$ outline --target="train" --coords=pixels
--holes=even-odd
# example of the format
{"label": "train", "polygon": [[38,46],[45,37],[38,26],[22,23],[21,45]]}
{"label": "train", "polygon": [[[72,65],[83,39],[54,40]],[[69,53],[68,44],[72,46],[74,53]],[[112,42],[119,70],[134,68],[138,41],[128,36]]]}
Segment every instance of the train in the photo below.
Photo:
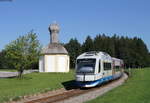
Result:
{"label": "train", "polygon": [[108,53],[100,51],[89,51],[91,52],[87,52],[83,53],[77,57],[75,67],[75,71],[76,85],[80,87],[84,87],[88,88],[89,87],[93,87],[98,86],[106,82],[120,78],[123,74],[124,69],[124,64],[123,60],[113,57],[111,57]]}

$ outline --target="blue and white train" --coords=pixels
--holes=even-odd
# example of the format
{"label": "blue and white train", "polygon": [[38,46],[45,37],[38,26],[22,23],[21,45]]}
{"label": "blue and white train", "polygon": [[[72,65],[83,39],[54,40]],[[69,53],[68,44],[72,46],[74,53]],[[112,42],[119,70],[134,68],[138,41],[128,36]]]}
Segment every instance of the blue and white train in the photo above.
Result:
{"label": "blue and white train", "polygon": [[78,56],[76,60],[76,82],[79,87],[94,87],[108,81],[116,79],[120,77],[123,73],[123,60],[111,57],[110,55],[104,52],[90,51],[92,52],[86,52]]}

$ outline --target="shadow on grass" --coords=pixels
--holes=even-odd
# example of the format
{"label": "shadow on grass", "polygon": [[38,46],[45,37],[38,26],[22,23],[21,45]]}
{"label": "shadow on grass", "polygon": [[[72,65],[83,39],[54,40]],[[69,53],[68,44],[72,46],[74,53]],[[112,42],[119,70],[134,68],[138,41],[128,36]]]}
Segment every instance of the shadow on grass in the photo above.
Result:
{"label": "shadow on grass", "polygon": [[63,82],[62,84],[66,90],[77,89],[78,88],[76,84],[76,81],[75,80],[71,80],[69,81]]}
{"label": "shadow on grass", "polygon": [[16,79],[18,77],[16,76],[13,76],[9,77],[0,77],[0,79]]}
{"label": "shadow on grass", "polygon": [[10,79],[23,80],[29,80],[33,78],[31,77],[26,77],[24,76],[20,78],[17,76],[13,76],[9,77],[0,77],[0,79]]}

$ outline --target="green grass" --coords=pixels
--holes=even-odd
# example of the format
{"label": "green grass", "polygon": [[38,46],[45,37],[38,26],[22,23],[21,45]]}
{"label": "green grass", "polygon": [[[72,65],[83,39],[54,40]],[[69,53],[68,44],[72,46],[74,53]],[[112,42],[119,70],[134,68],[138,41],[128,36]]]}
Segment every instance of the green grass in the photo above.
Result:
{"label": "green grass", "polygon": [[11,72],[17,72],[17,70],[13,69],[0,69],[0,71]]}
{"label": "green grass", "polygon": [[13,99],[17,99],[21,96],[32,94],[36,93],[43,92],[51,90],[54,90],[59,88],[63,88],[65,86],[62,83],[73,80],[74,78],[74,71],[72,70],[68,73],[36,73],[26,74],[23,79],[13,78],[4,79],[0,79],[0,103],[10,100],[10,98]]}
{"label": "green grass", "polygon": [[126,83],[121,86],[116,88],[117,89],[114,89],[107,93],[102,96],[90,101],[86,102],[87,103],[150,103],[150,68],[146,68],[142,69],[138,70],[139,69],[132,70],[132,74],[128,80],[127,79]]}

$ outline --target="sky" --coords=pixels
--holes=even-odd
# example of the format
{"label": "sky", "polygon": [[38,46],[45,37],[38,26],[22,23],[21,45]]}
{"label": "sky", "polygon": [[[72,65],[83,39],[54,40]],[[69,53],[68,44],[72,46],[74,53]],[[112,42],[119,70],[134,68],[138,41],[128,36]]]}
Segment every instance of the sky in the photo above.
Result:
{"label": "sky", "polygon": [[146,44],[150,52],[150,0],[10,0],[0,0],[0,50],[4,49],[5,45],[6,45],[20,36],[26,34],[32,30],[37,34],[39,40],[43,46],[47,45],[49,43],[50,39],[49,33],[48,29],[49,25],[55,21],[59,24],[61,29],[59,35],[59,41],[63,43],[67,43],[71,38],[77,38],[81,44],[83,43],[88,34],[93,38],[98,34],[104,33],[109,36],[116,34],[120,36],[124,36],[133,37],[135,36],[141,38]]}

